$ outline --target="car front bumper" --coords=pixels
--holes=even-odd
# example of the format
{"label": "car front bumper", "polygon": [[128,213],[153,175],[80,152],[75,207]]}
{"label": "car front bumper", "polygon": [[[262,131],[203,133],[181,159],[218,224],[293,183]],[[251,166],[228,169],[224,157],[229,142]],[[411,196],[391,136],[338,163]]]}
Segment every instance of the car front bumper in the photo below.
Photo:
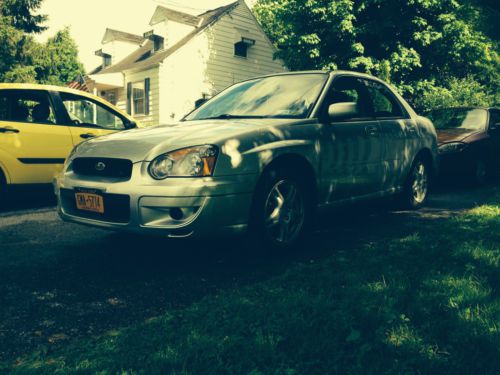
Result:
{"label": "car front bumper", "polygon": [[[59,215],[63,220],[108,229],[171,237],[207,236],[243,232],[247,227],[254,189],[259,175],[254,174],[201,178],[168,178],[162,181],[156,181],[144,174],[144,163],[135,163],[131,179],[127,181],[118,181],[110,179],[78,176],[72,172],[66,172],[58,177],[56,187]],[[77,210],[75,195],[76,191],[86,191],[95,192],[103,196],[105,214],[101,214]]]}

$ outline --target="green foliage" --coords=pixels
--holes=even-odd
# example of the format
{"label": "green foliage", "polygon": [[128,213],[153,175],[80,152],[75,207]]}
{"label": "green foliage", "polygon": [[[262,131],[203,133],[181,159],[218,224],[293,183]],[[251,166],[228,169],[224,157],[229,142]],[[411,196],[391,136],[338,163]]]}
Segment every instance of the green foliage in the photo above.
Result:
{"label": "green foliage", "polygon": [[45,20],[46,16],[28,16],[41,5],[41,1],[37,0],[32,1],[8,0],[0,4],[0,82],[38,83],[63,85],[69,82],[84,71],[83,67],[78,58],[78,49],[76,43],[71,37],[69,27],[58,32],[45,43],[36,42],[29,32],[39,32],[45,28],[39,25]]}
{"label": "green foliage", "polygon": [[461,106],[492,106],[500,102],[499,92],[496,95],[488,93],[488,89],[472,78],[468,77],[463,79],[452,78],[446,87],[435,86],[435,82],[423,81],[415,83],[415,91],[413,97],[414,99],[412,104],[419,110],[424,111],[431,108],[441,108]]}
{"label": "green foliage", "polygon": [[442,90],[452,90],[450,86],[452,79],[477,81],[477,87],[489,95],[498,91],[500,63],[495,42],[486,37],[479,27],[484,20],[477,1],[441,0],[413,0],[404,2],[396,0],[259,0],[254,9],[258,18],[278,48],[277,57],[282,58],[290,69],[345,69],[365,72],[376,75],[394,84],[411,101],[418,103],[422,88],[427,86]]}
{"label": "green foliage", "polygon": [[69,28],[66,27],[47,40],[46,44],[37,48],[34,54],[34,68],[36,72],[36,78],[39,83],[61,85],[68,83],[78,75],[84,73],[84,67],[78,59],[78,48],[75,41],[71,37]]}
{"label": "green foliage", "polygon": [[33,14],[38,11],[43,0],[4,0],[0,2],[0,14],[10,19],[10,24],[17,29],[29,33],[39,33],[47,28],[41,25],[46,21],[47,17],[46,15]]}

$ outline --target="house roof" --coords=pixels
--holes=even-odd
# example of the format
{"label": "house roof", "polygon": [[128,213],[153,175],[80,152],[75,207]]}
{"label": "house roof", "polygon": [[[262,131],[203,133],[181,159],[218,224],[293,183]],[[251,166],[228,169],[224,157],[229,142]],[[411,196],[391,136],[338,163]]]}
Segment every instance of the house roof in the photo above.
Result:
{"label": "house roof", "polygon": [[166,19],[177,22],[196,27],[200,23],[200,18],[196,16],[178,11],[161,6],[157,6],[157,7],[151,19],[150,24],[152,26]]}
{"label": "house roof", "polygon": [[107,28],[102,41],[103,44],[112,40],[115,40],[127,42],[135,44],[139,44],[143,43],[144,39],[142,36],[134,34],[113,29]]}
{"label": "house roof", "polygon": [[236,2],[203,13],[198,16],[199,22],[199,26],[185,37],[171,47],[153,54],[153,43],[149,40],[136,50],[122,60],[115,64],[100,70],[93,74],[104,74],[108,73],[121,72],[125,70],[146,68],[158,64],[188,43],[192,39],[201,32],[215,22],[222,16],[236,7],[240,3],[237,0]]}

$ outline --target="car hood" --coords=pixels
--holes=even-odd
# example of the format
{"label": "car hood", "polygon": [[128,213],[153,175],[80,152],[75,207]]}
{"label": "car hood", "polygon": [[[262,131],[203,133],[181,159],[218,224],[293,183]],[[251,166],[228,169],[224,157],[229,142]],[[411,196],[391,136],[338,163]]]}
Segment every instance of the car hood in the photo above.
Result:
{"label": "car hood", "polygon": [[482,131],[478,130],[456,128],[454,129],[436,129],[438,140],[438,144],[448,143],[449,142],[458,142],[462,141],[466,138],[474,134],[481,132]]}
{"label": "car hood", "polygon": [[105,157],[129,159],[133,162],[148,161],[163,153],[186,147],[207,144],[220,145],[227,140],[240,137],[247,133],[257,132],[273,128],[280,125],[294,123],[301,120],[279,119],[240,119],[236,120],[211,120],[189,121],[166,125],[156,126],[119,132],[89,140],[78,147],[74,157]]}

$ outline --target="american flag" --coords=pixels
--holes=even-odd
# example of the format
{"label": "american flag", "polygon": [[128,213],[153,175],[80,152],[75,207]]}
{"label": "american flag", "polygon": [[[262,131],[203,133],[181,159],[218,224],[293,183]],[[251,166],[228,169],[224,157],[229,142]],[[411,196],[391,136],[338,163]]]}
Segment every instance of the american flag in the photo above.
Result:
{"label": "american flag", "polygon": [[80,74],[74,80],[67,84],[67,88],[68,87],[72,89],[75,89],[87,92],[91,92],[90,91],[85,82],[85,77]]}

